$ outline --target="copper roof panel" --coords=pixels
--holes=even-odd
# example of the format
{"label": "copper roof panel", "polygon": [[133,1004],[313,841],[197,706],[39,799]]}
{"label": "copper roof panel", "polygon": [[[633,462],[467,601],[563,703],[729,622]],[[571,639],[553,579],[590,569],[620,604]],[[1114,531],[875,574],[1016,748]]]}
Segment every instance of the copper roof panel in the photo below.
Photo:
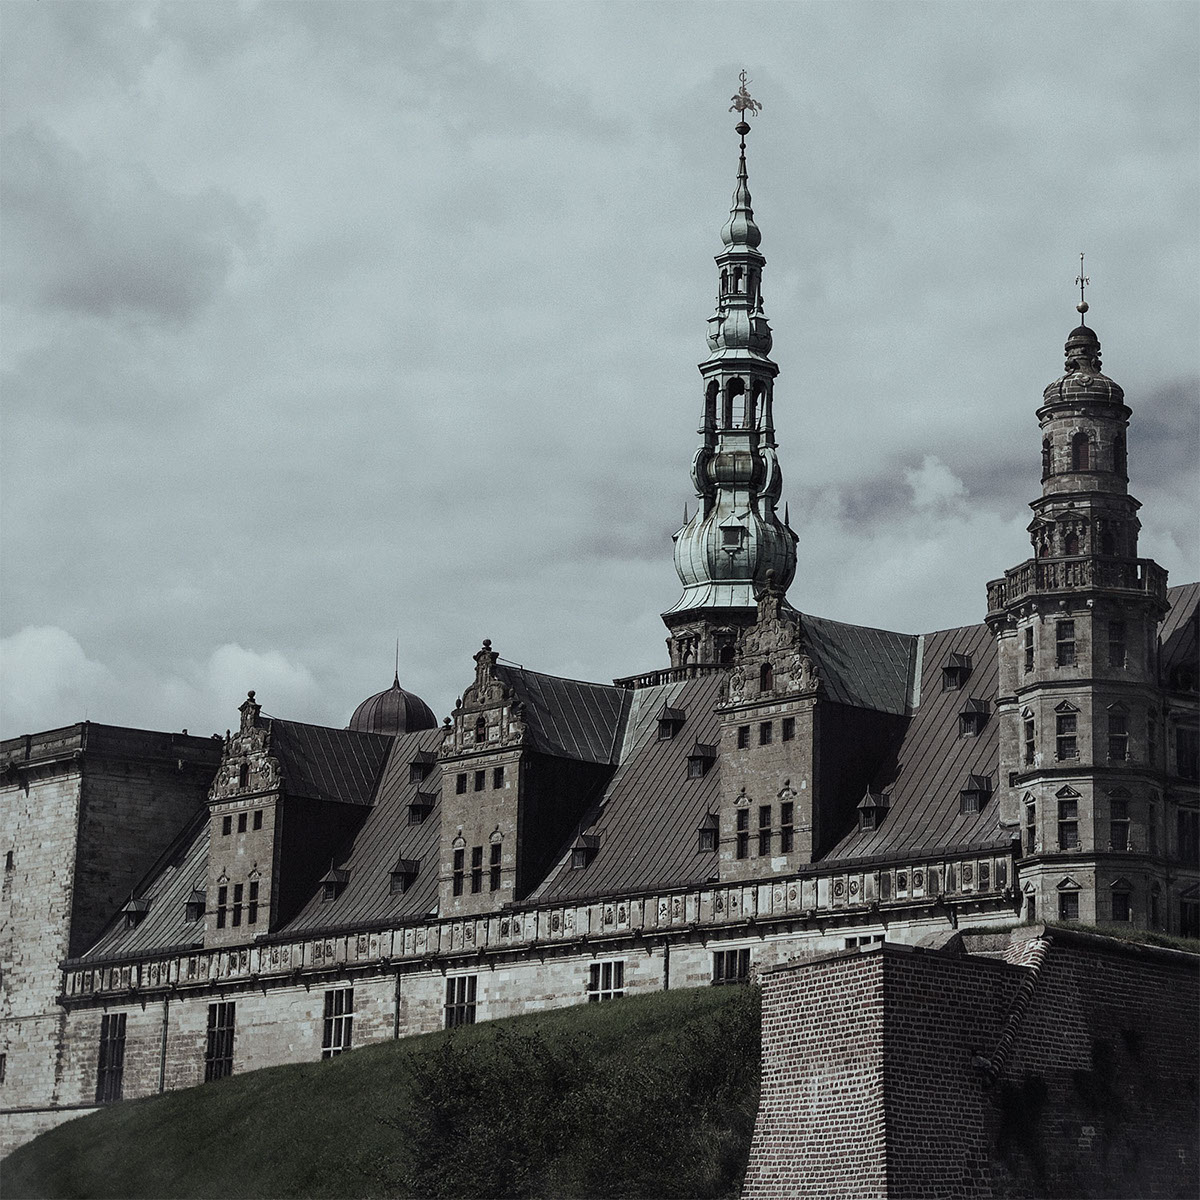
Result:
{"label": "copper roof panel", "polygon": [[330,728],[271,718],[269,752],[280,761],[285,789],[289,795],[357,805],[369,805],[392,742],[389,736]]}
{"label": "copper roof panel", "polygon": [[909,710],[916,660],[917,636],[846,624],[802,614],[801,622],[806,647],[817,666],[826,696],[831,700],[861,708],[901,715]]}

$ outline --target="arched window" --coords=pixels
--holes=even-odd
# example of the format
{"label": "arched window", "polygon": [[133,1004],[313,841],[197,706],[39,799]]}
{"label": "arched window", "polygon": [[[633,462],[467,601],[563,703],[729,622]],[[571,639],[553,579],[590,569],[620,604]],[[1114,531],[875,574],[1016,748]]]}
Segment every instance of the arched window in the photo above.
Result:
{"label": "arched window", "polygon": [[1113,469],[1116,474],[1127,478],[1127,460],[1126,437],[1122,431],[1115,435],[1113,446]]}
{"label": "arched window", "polygon": [[246,762],[242,762],[239,767],[239,775],[238,784],[239,788],[244,789],[248,787],[249,781],[249,764]]}
{"label": "arched window", "polygon": [[1052,441],[1048,436],[1043,440],[1042,447],[1042,478],[1046,479],[1053,473],[1052,468]]}
{"label": "arched window", "polygon": [[722,664],[730,664],[734,662],[735,653],[735,649],[733,645],[728,644],[721,647],[719,654],[719,662]]}
{"label": "arched window", "polygon": [[760,676],[759,683],[761,692],[767,692],[773,689],[773,669],[770,662],[762,662],[760,669]]}
{"label": "arched window", "polygon": [[487,740],[487,724],[486,717],[481,713],[475,722],[475,744],[481,744]]}
{"label": "arched window", "polygon": [[706,391],[705,406],[705,428],[715,428],[717,417],[717,402],[720,389],[719,383],[714,380],[709,385]]}
{"label": "arched window", "polygon": [[762,426],[764,419],[764,399],[766,388],[764,383],[760,382],[755,385],[752,396],[752,402],[750,407],[748,425],[756,428]]}
{"label": "arched window", "polygon": [[744,428],[746,416],[746,399],[744,382],[736,377],[728,383],[727,388],[725,406],[725,427],[731,429]]}
{"label": "arched window", "polygon": [[739,267],[735,267],[733,271],[733,293],[740,293],[742,289],[743,268]]}
{"label": "arched window", "polygon": [[1071,441],[1071,462],[1073,471],[1085,471],[1090,469],[1090,443],[1088,434],[1082,431],[1073,435]]}
{"label": "arched window", "polygon": [[1080,552],[1080,543],[1078,535],[1073,532],[1067,534],[1064,540],[1064,554],[1068,556],[1078,555]]}
{"label": "arched window", "polygon": [[1100,553],[1104,555],[1113,555],[1116,553],[1115,546],[1115,538],[1111,529],[1106,527],[1101,531],[1099,540],[1100,546]]}
{"label": "arched window", "polygon": [[720,274],[720,292],[722,295],[726,294],[728,287],[728,273],[723,270]]}

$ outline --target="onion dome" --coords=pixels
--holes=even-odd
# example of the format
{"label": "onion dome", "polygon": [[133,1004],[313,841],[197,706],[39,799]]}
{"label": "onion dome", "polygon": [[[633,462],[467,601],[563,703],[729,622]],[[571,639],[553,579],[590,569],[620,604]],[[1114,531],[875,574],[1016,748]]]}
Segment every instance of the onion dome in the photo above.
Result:
{"label": "onion dome", "polygon": [[438,723],[434,713],[421,698],[401,687],[397,673],[392,686],[387,690],[371,696],[358,705],[349,721],[348,730],[393,736],[404,733],[435,728]]}

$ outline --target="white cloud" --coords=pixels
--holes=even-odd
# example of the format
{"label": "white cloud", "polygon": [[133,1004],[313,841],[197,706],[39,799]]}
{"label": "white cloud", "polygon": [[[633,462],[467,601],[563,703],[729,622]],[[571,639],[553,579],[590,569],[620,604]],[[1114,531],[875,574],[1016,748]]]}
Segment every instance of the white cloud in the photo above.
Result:
{"label": "white cloud", "polygon": [[905,478],[913,493],[913,501],[918,509],[944,508],[958,501],[965,500],[968,494],[965,486],[936,455],[925,455],[920,468],[904,470]]}
{"label": "white cloud", "polygon": [[0,713],[7,736],[73,723],[86,719],[107,720],[105,709],[118,699],[120,685],[106,666],[89,658],[78,641],[66,631],[55,626],[28,626],[0,640]]}

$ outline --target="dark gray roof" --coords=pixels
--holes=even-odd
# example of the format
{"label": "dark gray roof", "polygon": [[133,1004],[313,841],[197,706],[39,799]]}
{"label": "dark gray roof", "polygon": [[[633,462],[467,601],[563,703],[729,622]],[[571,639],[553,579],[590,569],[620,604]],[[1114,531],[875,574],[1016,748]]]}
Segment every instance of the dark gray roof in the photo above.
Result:
{"label": "dark gray roof", "polygon": [[351,717],[347,728],[357,731],[392,736],[399,734],[437,727],[438,721],[429,706],[419,697],[401,687],[397,674],[391,687],[387,690],[369,697],[358,705]]}
{"label": "dark gray roof", "polygon": [[382,770],[393,740],[386,736],[349,730],[341,730],[271,718],[269,752],[279,760],[285,790],[288,795],[358,805],[370,805]]}
{"label": "dark gray roof", "polygon": [[[333,859],[336,869],[348,871],[348,878],[336,897],[326,902],[319,886],[299,914],[280,931],[289,934],[308,932],[318,929],[415,920],[437,908],[438,845],[440,821],[440,771],[436,765],[424,780],[411,780],[410,764],[425,760],[422,752],[435,752],[444,739],[441,729],[432,729],[402,735],[390,740],[390,750],[372,809],[351,844],[339,848]],[[391,874],[403,860],[421,862],[414,881],[405,893],[391,894]],[[409,806],[415,802],[418,791],[433,798],[433,806],[422,824],[409,824]]]}
{"label": "dark gray roof", "polygon": [[[713,746],[720,741],[715,709],[725,675],[719,672],[691,680],[628,691],[630,709],[617,770],[598,805],[587,814],[578,832],[598,838],[597,852],[586,866],[572,870],[567,853],[531,899],[553,900],[703,883],[717,868],[717,854],[698,851],[698,830],[708,811],[717,812],[719,761],[700,778],[688,778],[688,758],[697,742]],[[687,718],[671,740],[658,740],[658,715],[663,705],[686,710]]]}
{"label": "dark gray roof", "polygon": [[[995,640],[985,624],[936,632],[921,638],[921,675],[920,702],[895,753],[872,782],[869,790],[888,794],[890,804],[877,830],[850,832],[826,857],[839,860],[864,857],[909,855],[1007,844],[1009,833],[998,828],[998,801],[994,798],[982,805],[980,813],[960,813],[960,791],[979,786],[971,776],[989,776],[992,789],[998,793],[998,723],[992,715],[977,736],[960,736],[959,715],[973,698],[994,701],[997,685],[997,658]],[[970,655],[971,672],[959,688],[942,690],[941,667],[951,664],[951,654]]]}
{"label": "dark gray roof", "polygon": [[828,699],[849,705],[894,714],[904,715],[911,707],[917,645],[917,636],[863,627],[802,614],[801,620],[806,648],[816,665]]}
{"label": "dark gray roof", "polygon": [[[80,957],[86,961],[139,955],[158,950],[200,945],[203,941],[204,919],[188,921],[186,909],[194,891],[204,891],[206,881],[209,835],[208,808],[201,808],[135,890],[133,895],[149,902],[149,912],[134,928],[127,928],[123,912],[117,915],[94,946]],[[208,897],[208,904],[216,903],[214,897]]]}
{"label": "dark gray roof", "polygon": [[511,688],[524,707],[524,717],[533,749],[549,755],[597,764],[616,765],[625,719],[629,710],[631,693],[629,689],[559,678],[504,664],[497,664],[494,670],[496,677]]}
{"label": "dark gray roof", "polygon": [[1192,666],[1194,681],[1200,656],[1200,583],[1191,583],[1169,588],[1167,594],[1171,608],[1163,622],[1159,634],[1162,646],[1160,665],[1164,684],[1170,680],[1172,670],[1177,667]]}

